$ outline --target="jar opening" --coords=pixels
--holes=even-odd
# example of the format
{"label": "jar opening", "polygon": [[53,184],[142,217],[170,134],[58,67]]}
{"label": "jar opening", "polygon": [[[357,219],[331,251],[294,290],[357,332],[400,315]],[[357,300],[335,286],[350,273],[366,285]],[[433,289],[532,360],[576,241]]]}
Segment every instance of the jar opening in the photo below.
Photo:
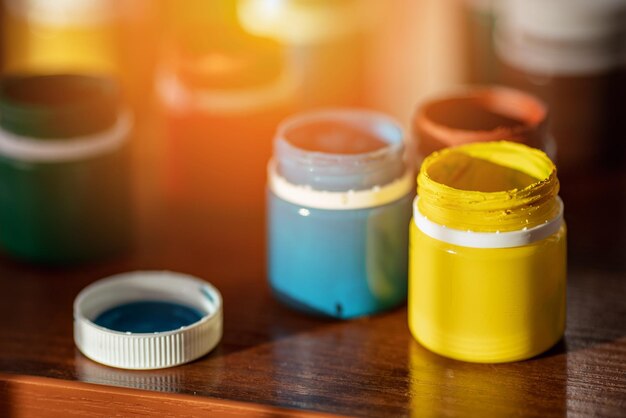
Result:
{"label": "jar opening", "polygon": [[389,117],[376,112],[352,109],[328,109],[298,115],[289,119],[279,126],[275,142],[275,154],[279,173],[292,184],[307,185],[319,190],[334,191],[364,190],[377,186],[383,186],[403,176],[405,172],[403,131],[399,124]]}
{"label": "jar opening", "polygon": [[361,154],[376,151],[389,145],[387,142],[378,136],[361,127],[347,124],[338,121],[326,120],[320,121],[310,121],[297,126],[285,133],[285,139],[294,146],[300,149],[315,152],[331,154]]}
{"label": "jar opening", "polygon": [[425,111],[427,116],[436,123],[444,125],[454,129],[466,130],[487,131],[493,130],[499,128],[512,128],[524,124],[521,120],[504,114],[496,109],[491,109],[479,100],[468,98],[455,99],[445,100],[434,104]]}
{"label": "jar opening", "polygon": [[513,90],[502,88],[472,90],[465,96],[436,100],[423,106],[424,116],[433,123],[453,130],[472,131],[490,131],[501,130],[514,131],[539,124],[545,117],[547,112],[542,104],[530,96]]}
{"label": "jar opening", "polygon": [[[215,25],[208,30],[189,31],[188,28],[177,34],[178,38],[167,46],[165,60],[173,63],[173,70],[184,85],[190,89],[198,91],[217,91],[244,90],[271,84],[281,77],[284,70],[284,55],[279,44],[274,40],[249,34],[241,30]],[[220,37],[214,34],[220,32]]]}
{"label": "jar opening", "polygon": [[4,77],[0,85],[0,125],[4,130],[23,137],[61,139],[84,136],[103,131],[111,127],[117,119],[120,99],[118,85],[114,79],[104,77],[70,74],[32,75],[25,74]]}
{"label": "jar opening", "polygon": [[52,82],[48,79],[44,78],[32,78],[28,82],[14,83],[7,83],[3,92],[8,99],[23,106],[44,106],[73,105],[80,104],[91,98],[99,98],[101,93],[90,85],[86,83],[66,83],[61,86],[57,84],[59,81]]}
{"label": "jar opening", "polygon": [[550,220],[559,214],[559,208],[555,198],[558,193],[559,185],[554,164],[543,152],[520,144],[504,141],[496,142],[476,143],[449,149],[434,153],[425,160],[418,178],[419,211],[432,221],[444,226],[457,229],[489,232],[510,231],[537,226]]}
{"label": "jar opening", "polygon": [[535,183],[540,179],[525,172],[487,159],[475,157],[462,152],[462,151],[448,153],[428,168],[428,175],[432,180],[455,189],[482,192],[498,192],[523,189]]}
{"label": "jar opening", "polygon": [[47,109],[51,107],[62,108],[86,107],[98,102],[104,102],[116,109],[117,87],[113,80],[97,77],[68,74],[60,74],[56,75],[45,75],[33,76],[25,75],[9,76],[3,80],[0,90],[3,104],[7,106],[19,107],[25,109]]}

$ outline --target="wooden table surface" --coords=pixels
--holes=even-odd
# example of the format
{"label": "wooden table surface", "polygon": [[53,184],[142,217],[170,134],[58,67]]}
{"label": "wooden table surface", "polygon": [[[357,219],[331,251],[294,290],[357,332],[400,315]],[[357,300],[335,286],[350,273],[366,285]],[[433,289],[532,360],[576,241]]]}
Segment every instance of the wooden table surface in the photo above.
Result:
{"label": "wooden table surface", "polygon": [[[216,211],[183,212],[166,204],[155,188],[145,187],[139,175],[135,249],[130,253],[104,262],[69,268],[36,267],[0,256],[0,417],[91,416],[127,416],[134,413],[146,416],[222,414],[228,416],[288,416],[328,414],[367,416],[626,416],[626,256],[620,240],[604,242],[603,254],[622,254],[609,260],[572,254],[568,278],[568,311],[566,336],[556,347],[535,359],[510,364],[488,365],[459,362],[430,353],[411,338],[406,323],[406,306],[379,316],[344,322],[313,318],[289,310],[273,300],[265,280],[263,214],[252,211],[232,212],[226,217]],[[212,353],[188,365],[157,371],[126,371],[103,366],[86,359],[75,347],[72,335],[72,302],[78,292],[91,282],[114,273],[142,269],[168,269],[196,275],[217,285],[224,297],[224,337]],[[576,220],[569,240],[584,240],[582,223]],[[622,199],[618,215],[619,234],[624,233]],[[615,221],[607,230],[615,234]]]}

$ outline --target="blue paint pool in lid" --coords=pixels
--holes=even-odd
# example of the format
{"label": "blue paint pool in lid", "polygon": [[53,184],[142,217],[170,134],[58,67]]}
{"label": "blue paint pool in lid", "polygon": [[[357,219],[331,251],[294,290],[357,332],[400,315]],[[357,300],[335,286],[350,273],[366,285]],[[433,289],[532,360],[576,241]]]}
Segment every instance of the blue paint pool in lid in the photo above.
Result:
{"label": "blue paint pool in lid", "polygon": [[150,333],[172,331],[192,324],[201,320],[204,315],[203,312],[193,307],[178,303],[157,300],[153,300],[131,302],[119,305],[106,310],[95,318],[94,323],[102,327],[116,331],[134,333]]}
{"label": "blue paint pool in lid", "polygon": [[209,283],[193,276],[167,271],[139,271],[116,275],[98,281],[81,290],[74,302],[74,340],[80,351],[87,357],[97,362],[110,366],[128,369],[157,369],[175,366],[192,361],[208,353],[219,343],[222,335],[222,299],[218,290]]}

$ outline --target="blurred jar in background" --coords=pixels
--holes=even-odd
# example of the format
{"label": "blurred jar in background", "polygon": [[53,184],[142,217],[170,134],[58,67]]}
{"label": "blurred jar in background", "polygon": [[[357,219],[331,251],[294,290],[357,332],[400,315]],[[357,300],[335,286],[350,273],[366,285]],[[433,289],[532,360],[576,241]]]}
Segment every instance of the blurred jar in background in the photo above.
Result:
{"label": "blurred jar in background", "polygon": [[370,38],[374,35],[372,22],[375,18],[376,2],[371,0],[238,0],[238,14],[241,24],[245,30],[257,35],[270,37],[278,41],[287,48],[289,62],[294,72],[302,83],[298,94],[300,107],[305,108],[324,105],[349,106],[362,104],[365,96],[366,80],[367,51]]}
{"label": "blurred jar in background", "polygon": [[462,84],[466,79],[467,67],[463,50],[463,13],[461,1],[421,0],[398,0],[386,2],[376,2],[375,35],[368,46],[368,51],[366,100],[367,106],[392,115],[403,123],[406,129],[410,128],[412,117],[415,111],[415,104],[430,96]]}
{"label": "blurred jar in background", "polygon": [[119,64],[121,82],[127,97],[137,116],[142,121],[154,115],[154,74],[158,48],[160,41],[161,22],[159,16],[161,1],[147,0],[108,0],[110,7],[118,13],[116,23],[116,36],[120,59]]}
{"label": "blurred jar in background", "polygon": [[[549,2],[540,0],[507,0],[498,3],[496,31],[493,38],[500,64],[499,73],[502,82],[535,93],[548,103],[551,113],[551,131],[556,143],[556,161],[561,181],[561,193],[569,211],[570,248],[573,261],[581,261],[588,257],[593,261],[602,263],[623,262],[626,239],[625,203],[626,159],[626,0],[554,0]],[[611,228],[602,228],[592,219],[605,219],[611,223]]]}
{"label": "blurred jar in background", "polygon": [[515,89],[500,87],[474,87],[429,99],[418,107],[413,120],[413,129],[417,151],[417,163],[421,164],[422,160],[431,153],[446,147],[462,145],[467,143],[506,140],[517,142],[541,149],[551,148],[547,129],[548,117],[548,107],[540,100],[532,95]]}
{"label": "blurred jar in background", "polygon": [[117,43],[115,38],[114,23],[116,12],[107,0],[5,0],[5,56],[7,72],[27,71],[53,73],[72,71],[78,73],[111,73],[117,71],[118,54],[115,47]]}
{"label": "blurred jar in background", "polygon": [[167,194],[176,204],[206,212],[209,207],[212,213],[263,213],[267,161],[271,154],[273,132],[278,122],[292,111],[297,82],[286,68],[282,47],[275,41],[246,33],[236,24],[234,2],[222,2],[216,8],[212,3],[199,1],[170,3],[167,25],[168,29],[159,62],[157,86],[165,114],[167,135],[165,155],[167,168],[166,179]]}
{"label": "blurred jar in background", "polygon": [[131,2],[120,0],[4,0],[3,38],[3,72],[8,73],[25,72],[43,74],[65,73],[103,75],[119,79],[126,102],[131,102],[136,113],[145,101],[146,95],[152,87],[149,82],[154,60],[154,43],[152,39],[156,31],[156,4],[149,0],[135,0]]}
{"label": "blurred jar in background", "polygon": [[268,277],[275,296],[284,303],[296,309],[319,315],[345,319],[378,313],[401,304],[406,297],[408,232],[406,226],[410,217],[414,176],[411,168],[406,166],[403,130],[397,122],[383,114],[364,110],[331,108],[299,114],[288,119],[277,128],[273,158],[268,165],[268,215],[267,219]]}
{"label": "blurred jar in background", "polygon": [[463,24],[465,28],[463,40],[464,54],[466,58],[467,72],[467,82],[474,84],[486,84],[494,82],[496,78],[496,60],[492,41],[492,37],[495,21],[493,9],[495,0],[462,0],[463,6]]}
{"label": "blurred jar in background", "polygon": [[32,76],[28,74],[1,78],[0,83],[0,243],[6,252],[18,258],[40,263],[60,264],[91,260],[125,251],[130,245],[131,204],[128,165],[128,147],[133,123],[131,113],[120,104],[118,83],[114,80],[104,77],[60,74],[56,75]]}
{"label": "blurred jar in background", "polygon": [[132,140],[128,143],[131,174],[126,179],[133,187],[133,211],[138,211],[142,214],[133,218],[133,228],[140,227],[150,217],[145,214],[155,206],[150,203],[156,194],[153,163],[154,157],[154,126],[153,75],[158,29],[158,12],[161,1],[141,0],[0,0],[4,14],[0,28],[2,35],[2,72],[6,74],[37,74],[42,75],[69,74],[95,76],[114,80],[119,89],[119,101],[132,109],[133,119]]}
{"label": "blurred jar in background", "polygon": [[501,82],[535,93],[547,101],[552,113],[551,129],[556,141],[556,160],[560,176],[565,182],[568,177],[575,178],[587,170],[599,167],[616,167],[623,163],[626,154],[626,0],[559,0],[547,2],[540,0],[506,0],[499,4],[495,41],[497,53],[501,63]]}

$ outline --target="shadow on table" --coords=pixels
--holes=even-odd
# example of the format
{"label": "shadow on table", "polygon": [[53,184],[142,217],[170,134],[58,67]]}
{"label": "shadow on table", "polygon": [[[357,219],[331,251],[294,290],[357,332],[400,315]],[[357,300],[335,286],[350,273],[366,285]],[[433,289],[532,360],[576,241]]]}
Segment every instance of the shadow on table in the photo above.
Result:
{"label": "shadow on table", "polygon": [[[150,230],[138,234],[145,239],[139,245],[135,263],[143,268],[168,269],[190,274],[208,281],[216,286],[223,296],[224,334],[221,343],[210,356],[216,357],[251,348],[328,324],[332,320],[304,315],[289,309],[277,301],[271,293],[266,276],[265,216],[263,211],[231,211],[173,206],[166,209],[173,215],[170,224],[152,223]],[[185,217],[175,216],[183,212]]]}

